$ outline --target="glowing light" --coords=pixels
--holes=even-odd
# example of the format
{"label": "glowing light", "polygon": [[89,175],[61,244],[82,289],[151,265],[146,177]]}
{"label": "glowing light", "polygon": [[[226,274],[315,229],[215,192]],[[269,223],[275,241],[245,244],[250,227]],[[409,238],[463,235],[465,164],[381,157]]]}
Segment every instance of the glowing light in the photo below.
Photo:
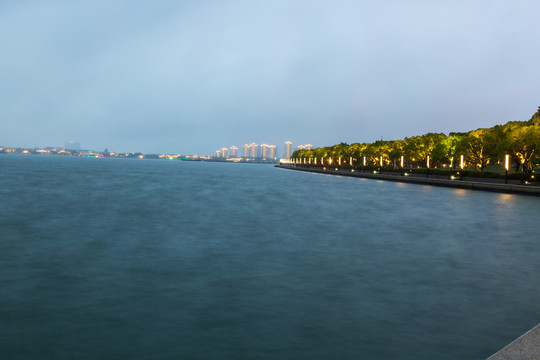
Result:
{"label": "glowing light", "polygon": [[505,167],[506,171],[509,171],[509,156],[507,153],[505,156]]}
{"label": "glowing light", "polygon": [[350,157],[350,166],[353,166],[353,159],[354,158]]}
{"label": "glowing light", "polygon": [[464,165],[464,155],[461,155],[460,158],[460,167],[463,171]]}
{"label": "glowing light", "polygon": [[400,163],[402,169],[404,166],[404,157],[402,154],[401,159]]}
{"label": "glowing light", "polygon": [[363,166],[366,166],[366,158],[364,155],[363,160]]}
{"label": "glowing light", "polygon": [[384,157],[380,156],[380,166],[383,166],[383,158]]}
{"label": "glowing light", "polygon": [[427,168],[429,168],[430,162],[430,160],[429,162],[430,158],[428,155],[426,159],[426,164]]}

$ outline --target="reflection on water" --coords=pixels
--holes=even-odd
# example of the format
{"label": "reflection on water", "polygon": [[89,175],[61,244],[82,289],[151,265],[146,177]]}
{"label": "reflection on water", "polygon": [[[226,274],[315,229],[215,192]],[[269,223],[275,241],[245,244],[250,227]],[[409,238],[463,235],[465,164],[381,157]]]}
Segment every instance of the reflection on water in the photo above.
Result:
{"label": "reflection on water", "polygon": [[540,209],[538,198],[295,172],[265,166],[168,161],[0,156],[0,263],[3,275],[0,307],[2,354],[7,358],[34,359],[110,358],[291,359],[483,359],[540,321],[540,269],[537,227]]}
{"label": "reflection on water", "polygon": [[453,189],[453,193],[458,196],[467,196],[465,195],[470,194],[470,190],[462,189]]}
{"label": "reflection on water", "polygon": [[496,194],[498,195],[496,200],[498,204],[508,206],[512,206],[518,197],[512,194],[506,194],[502,193],[500,194]]}

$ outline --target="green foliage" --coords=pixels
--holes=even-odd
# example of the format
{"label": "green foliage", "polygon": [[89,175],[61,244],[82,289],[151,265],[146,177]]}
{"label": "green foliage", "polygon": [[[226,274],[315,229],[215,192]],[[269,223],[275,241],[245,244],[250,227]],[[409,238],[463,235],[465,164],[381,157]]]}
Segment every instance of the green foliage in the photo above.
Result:
{"label": "green foliage", "polygon": [[400,140],[387,141],[379,140],[372,143],[356,143],[350,144],[342,143],[328,147],[317,148],[310,150],[297,150],[293,153],[292,158],[317,158],[319,162],[321,158],[332,158],[336,163],[341,156],[344,165],[349,163],[351,156],[356,167],[362,164],[365,156],[367,166],[380,166],[380,159],[383,158],[383,166],[391,166],[396,169],[403,155],[405,162],[405,166],[412,168],[425,166],[427,158],[430,155],[430,166],[448,165],[455,169],[459,166],[459,158],[463,155],[467,166],[482,171],[490,164],[501,164],[506,154],[510,155],[516,171],[530,171],[540,160],[540,106],[537,111],[529,121],[511,121],[503,125],[497,125],[491,128],[474,130],[466,133],[460,132],[452,132],[447,136],[441,133],[430,133]]}

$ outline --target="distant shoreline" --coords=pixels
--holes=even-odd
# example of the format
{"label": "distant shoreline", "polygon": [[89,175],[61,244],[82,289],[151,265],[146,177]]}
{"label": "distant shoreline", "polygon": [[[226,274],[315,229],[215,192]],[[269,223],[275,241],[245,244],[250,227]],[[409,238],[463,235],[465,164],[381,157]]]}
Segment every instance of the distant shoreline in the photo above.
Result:
{"label": "distant shoreline", "polygon": [[540,196],[540,186],[509,184],[491,183],[479,181],[457,180],[430,178],[415,176],[402,176],[398,174],[391,175],[389,174],[377,174],[371,173],[353,172],[349,170],[334,170],[317,168],[297,167],[286,165],[277,165],[275,166],[283,169],[300,171],[324,174],[354,177],[399,182],[437,186],[471,190],[478,190],[504,193]]}

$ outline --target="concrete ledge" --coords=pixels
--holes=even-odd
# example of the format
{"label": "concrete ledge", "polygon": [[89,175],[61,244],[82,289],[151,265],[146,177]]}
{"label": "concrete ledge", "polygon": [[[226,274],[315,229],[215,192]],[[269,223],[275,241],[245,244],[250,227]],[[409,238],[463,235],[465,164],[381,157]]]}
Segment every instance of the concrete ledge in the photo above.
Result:
{"label": "concrete ledge", "polygon": [[526,333],[487,359],[488,360],[536,360],[540,359],[540,325],[538,325]]}
{"label": "concrete ledge", "polygon": [[382,180],[421,184],[457,188],[475,190],[491,191],[495,192],[533,195],[540,196],[540,187],[534,186],[507,184],[489,183],[477,181],[451,180],[446,179],[426,178],[411,176],[390,175],[355,172],[315,168],[299,167],[280,165],[276,165],[276,167],[292,170],[334,175],[355,177]]}

